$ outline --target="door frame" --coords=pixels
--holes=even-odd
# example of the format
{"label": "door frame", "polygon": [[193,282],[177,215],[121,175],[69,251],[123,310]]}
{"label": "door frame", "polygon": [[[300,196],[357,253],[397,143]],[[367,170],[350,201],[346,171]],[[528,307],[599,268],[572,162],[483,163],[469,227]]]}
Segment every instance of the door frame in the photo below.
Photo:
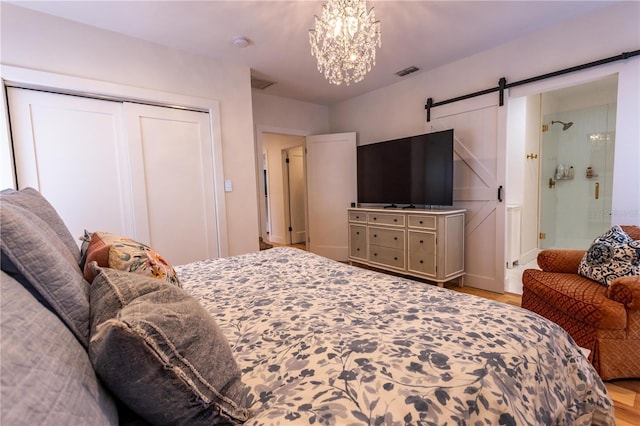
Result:
{"label": "door frame", "polygon": [[1,74],[2,102],[0,102],[0,111],[6,124],[0,138],[0,188],[16,188],[15,170],[11,146],[11,137],[7,106],[6,86],[29,89],[46,90],[64,94],[141,103],[160,106],[188,109],[208,113],[211,134],[214,170],[214,184],[218,251],[220,257],[228,257],[228,240],[224,183],[220,105],[218,100],[182,95],[156,90],[53,73],[6,65],[1,65]]}
{"label": "door frame", "polygon": [[[546,79],[520,86],[508,89],[506,99],[520,98],[530,96],[535,96],[561,89],[592,82],[614,74],[618,74],[618,83],[623,72],[624,64],[618,63],[614,63],[606,65],[587,69],[560,76]],[[540,230],[540,179],[537,180],[537,197],[536,214],[537,220],[535,233],[537,237]],[[535,255],[540,248],[539,239],[537,238],[537,249],[535,253],[521,253],[520,263],[524,264],[535,259]],[[538,149],[537,153],[540,154],[542,133],[541,128],[542,121],[538,127]],[[619,83],[618,88],[617,105],[620,106],[620,94],[621,88]],[[620,120],[620,115],[616,114],[616,128],[619,128]],[[614,170],[619,168],[618,159],[614,157]],[[612,200],[612,207],[615,211],[615,204]],[[612,223],[615,223],[615,219],[612,214]],[[522,228],[521,232],[528,232]],[[613,196],[615,198],[615,187]],[[526,214],[523,210],[522,215]]]}

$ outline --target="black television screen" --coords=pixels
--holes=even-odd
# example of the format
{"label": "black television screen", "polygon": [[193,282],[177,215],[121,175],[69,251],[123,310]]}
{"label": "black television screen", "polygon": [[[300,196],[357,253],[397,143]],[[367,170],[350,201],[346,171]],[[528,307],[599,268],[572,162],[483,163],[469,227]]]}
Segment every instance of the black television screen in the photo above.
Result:
{"label": "black television screen", "polygon": [[453,202],[453,129],[442,131],[366,145],[357,146],[357,178],[358,202],[364,204],[378,204],[404,206],[451,206]]}

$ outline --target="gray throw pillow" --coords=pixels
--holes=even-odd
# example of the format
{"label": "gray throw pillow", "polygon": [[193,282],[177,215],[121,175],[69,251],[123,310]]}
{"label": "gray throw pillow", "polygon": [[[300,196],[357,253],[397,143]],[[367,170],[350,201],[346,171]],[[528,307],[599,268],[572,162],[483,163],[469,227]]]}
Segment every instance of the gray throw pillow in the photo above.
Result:
{"label": "gray throw pillow", "polygon": [[1,291],[0,301],[2,361],[0,365],[1,387],[1,406],[0,424],[13,426],[24,425],[118,425],[118,416],[113,399],[98,381],[86,351],[69,330],[56,316],[36,301],[23,286],[3,272],[0,279]]}
{"label": "gray throw pillow", "polygon": [[84,346],[88,347],[89,327],[89,293],[88,284],[84,279],[78,265],[77,261],[51,228],[43,220],[28,209],[9,203],[1,202],[0,207],[0,219],[2,225],[0,229],[0,247],[2,262],[1,268],[17,280],[57,315],[76,336]]}
{"label": "gray throw pillow", "polygon": [[80,261],[80,253],[79,248],[74,238],[54,207],[35,189],[28,187],[18,191],[11,189],[7,189],[0,192],[0,202],[4,203],[8,203],[20,206],[30,211],[41,219],[51,228],[70,251],[77,263]]}
{"label": "gray throw pillow", "polygon": [[158,425],[209,425],[219,423],[236,424],[248,420],[246,405],[247,388],[241,381],[241,375],[228,343],[212,316],[192,297],[180,288],[164,281],[123,271],[98,267],[96,261],[90,264],[95,277],[90,289],[91,311],[91,333],[89,354],[97,373],[115,395],[145,420]]}

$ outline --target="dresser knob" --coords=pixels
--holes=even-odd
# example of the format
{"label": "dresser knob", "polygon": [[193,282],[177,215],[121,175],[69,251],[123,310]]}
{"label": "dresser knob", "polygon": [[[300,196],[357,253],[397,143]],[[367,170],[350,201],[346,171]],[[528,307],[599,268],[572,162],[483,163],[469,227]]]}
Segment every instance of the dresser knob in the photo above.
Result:
{"label": "dresser knob", "polygon": [[394,237],[394,240],[398,240],[398,238],[396,237]]}
{"label": "dresser knob", "polygon": [[395,258],[393,259],[397,261],[399,259],[397,257],[393,257]]}
{"label": "dresser knob", "polygon": [[397,222],[397,219],[394,219],[394,222]]}
{"label": "dresser knob", "polygon": [[423,223],[422,219],[420,222],[419,220],[419,224],[423,224]]}
{"label": "dresser knob", "polygon": [[421,259],[419,263],[422,264],[425,262],[422,260]]}
{"label": "dresser knob", "polygon": [[377,234],[374,234],[373,237],[376,238],[377,238]]}
{"label": "dresser knob", "polygon": [[373,217],[374,222],[376,220],[378,219],[375,217]]}
{"label": "dresser knob", "polygon": [[374,257],[377,256],[377,253],[374,253]]}
{"label": "dresser knob", "polygon": [[359,235],[361,233],[357,232],[356,231],[356,235]]}
{"label": "dresser knob", "polygon": [[420,244],[423,244],[423,240],[420,240]]}

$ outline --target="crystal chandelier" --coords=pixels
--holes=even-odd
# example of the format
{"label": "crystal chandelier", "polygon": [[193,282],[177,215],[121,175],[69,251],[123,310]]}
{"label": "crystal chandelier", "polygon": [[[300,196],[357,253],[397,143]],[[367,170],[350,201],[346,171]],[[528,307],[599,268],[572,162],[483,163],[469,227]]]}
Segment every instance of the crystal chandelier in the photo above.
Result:
{"label": "crystal chandelier", "polygon": [[366,0],[329,0],[323,7],[321,17],[315,16],[315,28],[309,31],[312,55],[316,57],[318,70],[333,84],[339,85],[343,82],[348,85],[352,82],[360,82],[375,63],[376,55],[376,46],[381,47],[380,22],[375,20],[373,9],[366,10]]}

